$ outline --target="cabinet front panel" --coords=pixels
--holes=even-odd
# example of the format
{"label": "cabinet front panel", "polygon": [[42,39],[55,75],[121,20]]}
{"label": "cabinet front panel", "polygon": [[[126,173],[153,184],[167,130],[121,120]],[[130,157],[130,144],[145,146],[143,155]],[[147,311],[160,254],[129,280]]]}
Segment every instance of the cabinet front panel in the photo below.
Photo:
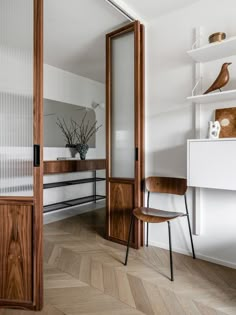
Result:
{"label": "cabinet front panel", "polygon": [[236,183],[235,178],[236,174],[234,165],[236,158],[236,142],[233,140],[211,140],[207,141],[195,141],[189,142],[188,155],[188,185],[195,187],[212,188],[219,189],[236,190]]}
{"label": "cabinet front panel", "polygon": [[0,222],[0,272],[1,276],[0,291],[0,300],[13,301],[24,301],[25,303],[33,301],[32,292],[32,205],[19,205],[13,204],[11,205],[0,205],[0,211],[1,215]]}
{"label": "cabinet front panel", "polygon": [[110,232],[109,236],[119,241],[126,242],[128,238],[129,226],[130,224],[131,214],[134,207],[134,202],[131,197],[134,192],[134,182],[128,183],[122,183],[112,182],[108,185],[110,185],[110,197],[111,195],[110,202]]}

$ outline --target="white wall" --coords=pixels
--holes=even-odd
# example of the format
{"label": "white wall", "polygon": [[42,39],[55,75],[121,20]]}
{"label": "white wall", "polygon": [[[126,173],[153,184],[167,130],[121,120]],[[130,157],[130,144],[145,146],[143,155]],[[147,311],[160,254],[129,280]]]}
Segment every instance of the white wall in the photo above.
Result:
{"label": "white wall", "polygon": [[[91,108],[93,102],[100,103],[105,103],[105,85],[101,83],[85,78],[45,64],[44,67],[44,98],[54,100],[71,104],[83,106]],[[92,184],[86,184],[77,186],[79,185],[44,190],[44,205],[48,204],[81,197],[82,196],[92,194]],[[103,124],[96,135],[96,148],[90,148],[87,155],[87,159],[91,158],[105,158],[105,110],[100,108],[95,109],[98,125]],[[83,173],[79,173],[44,176],[44,183],[89,177],[92,176],[90,172]],[[44,160],[54,160],[58,157],[70,157],[69,149],[65,148],[44,148]],[[103,182],[97,184],[98,194],[105,194],[105,186]],[[104,176],[104,171],[98,171],[99,176]]]}
{"label": "white wall", "polygon": [[[192,105],[186,102],[186,97],[191,94],[193,83],[193,64],[191,59],[187,56],[186,51],[190,49],[194,40],[193,35],[195,27],[204,26],[205,43],[209,34],[219,31],[225,31],[229,37],[236,35],[235,1],[231,0],[221,1],[206,0],[198,2],[193,5],[157,19],[148,25],[147,32],[147,82],[146,121],[146,176],[158,174],[167,176],[186,177],[186,140],[194,137],[194,110]],[[231,191],[205,190],[202,194],[202,232],[200,236],[194,236],[194,242],[197,256],[227,265],[236,267],[236,231],[235,227],[236,217],[235,207],[236,203],[236,193]],[[182,218],[173,223],[173,249],[180,252],[189,252],[190,246],[186,220]],[[150,244],[168,248],[167,224],[150,225]],[[151,200],[151,205],[173,210],[182,210],[183,200],[179,197],[174,197],[164,196],[154,196]],[[236,106],[236,102],[231,103],[221,103],[202,106],[201,123],[201,131],[202,137],[206,137],[207,123],[213,116],[215,108]],[[204,89],[208,86],[217,74],[220,66],[225,60],[204,66]],[[230,87],[235,87],[236,75],[236,57],[226,59],[234,62],[230,68],[232,79]],[[190,188],[188,197],[190,208],[192,208],[192,194]]]}

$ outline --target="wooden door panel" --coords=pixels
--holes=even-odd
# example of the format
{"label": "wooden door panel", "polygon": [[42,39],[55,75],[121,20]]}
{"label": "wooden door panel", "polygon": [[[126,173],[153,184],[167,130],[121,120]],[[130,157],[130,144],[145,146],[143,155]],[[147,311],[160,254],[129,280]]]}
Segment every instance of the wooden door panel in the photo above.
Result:
{"label": "wooden door panel", "polygon": [[33,209],[32,205],[23,205],[19,204],[5,205],[4,204],[0,206],[1,219],[0,217],[0,272],[1,276],[0,293],[1,300],[12,301],[16,301],[32,302],[33,299],[32,294],[32,274],[33,270],[32,251],[32,213]]}
{"label": "wooden door panel", "polygon": [[[125,26],[106,35],[106,125],[107,139],[106,144],[107,166],[107,237],[109,240],[123,244],[127,244],[131,215],[133,209],[143,205],[143,199],[142,182],[144,178],[144,73],[144,28],[138,20]],[[143,224],[135,220],[132,238],[131,246],[137,248],[143,245]],[[125,99],[121,97],[125,95]]]}
{"label": "wooden door panel", "polygon": [[110,227],[110,231],[109,236],[119,242],[126,243],[128,238],[129,227],[131,215],[132,211],[134,207],[134,199],[129,197],[134,195],[134,182],[128,183],[111,182],[110,185]]}

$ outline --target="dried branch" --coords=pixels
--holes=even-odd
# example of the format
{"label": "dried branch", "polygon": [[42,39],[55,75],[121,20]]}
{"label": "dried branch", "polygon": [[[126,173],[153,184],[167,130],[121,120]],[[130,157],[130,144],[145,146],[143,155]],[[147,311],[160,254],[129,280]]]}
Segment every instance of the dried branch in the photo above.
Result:
{"label": "dried branch", "polygon": [[75,125],[74,127],[71,119],[71,125],[72,126],[68,127],[64,119],[57,118],[57,122],[56,123],[57,125],[60,129],[61,130],[68,145],[74,145],[75,143],[76,138],[76,134],[77,130],[76,131]]}
{"label": "dried branch", "polygon": [[77,127],[76,130],[76,137],[79,143],[87,144],[91,137],[103,126],[101,125],[97,127],[96,128],[97,122],[96,120],[90,127],[89,125],[89,121],[88,121],[85,126],[85,120],[87,113],[87,111],[84,116],[80,125],[76,122],[74,121]]}

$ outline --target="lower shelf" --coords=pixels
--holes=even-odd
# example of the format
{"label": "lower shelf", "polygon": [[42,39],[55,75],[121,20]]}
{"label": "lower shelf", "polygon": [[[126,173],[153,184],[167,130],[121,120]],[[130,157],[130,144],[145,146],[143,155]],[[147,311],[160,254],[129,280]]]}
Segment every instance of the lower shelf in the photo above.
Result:
{"label": "lower shelf", "polygon": [[43,212],[45,213],[62,209],[79,205],[91,202],[93,202],[105,199],[107,197],[100,195],[91,195],[93,196],[88,196],[75,199],[71,200],[69,200],[57,203],[44,206],[44,210]]}

